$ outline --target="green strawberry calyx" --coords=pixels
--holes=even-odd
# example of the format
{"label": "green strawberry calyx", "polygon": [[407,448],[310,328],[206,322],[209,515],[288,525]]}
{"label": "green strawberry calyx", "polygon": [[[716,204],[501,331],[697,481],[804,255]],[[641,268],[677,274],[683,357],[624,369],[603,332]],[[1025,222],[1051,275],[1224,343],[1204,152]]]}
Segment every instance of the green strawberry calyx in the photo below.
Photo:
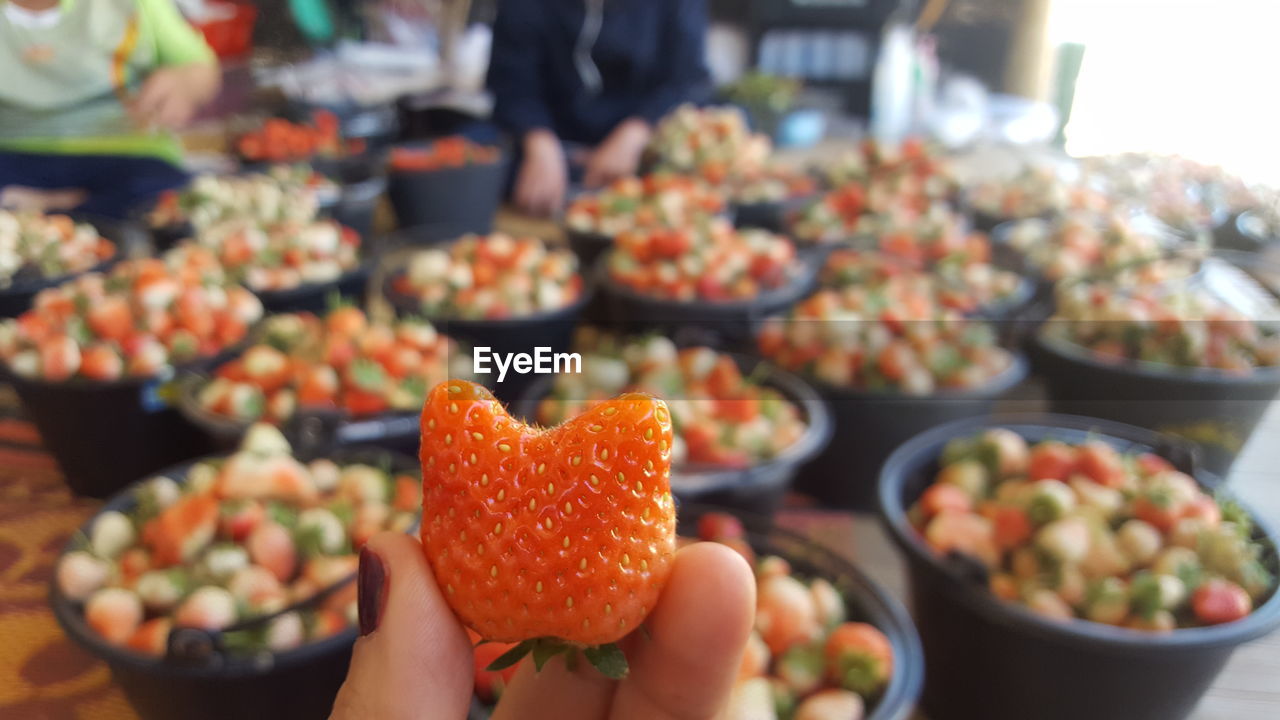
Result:
{"label": "green strawberry calyx", "polygon": [[620,680],[628,675],[629,667],[625,656],[617,644],[611,643],[590,647],[580,647],[552,637],[544,637],[522,641],[490,663],[486,671],[500,671],[513,666],[527,655],[532,655],[536,670],[540,672],[548,660],[557,655],[566,654],[566,663],[574,664],[579,653],[600,673],[611,679]]}

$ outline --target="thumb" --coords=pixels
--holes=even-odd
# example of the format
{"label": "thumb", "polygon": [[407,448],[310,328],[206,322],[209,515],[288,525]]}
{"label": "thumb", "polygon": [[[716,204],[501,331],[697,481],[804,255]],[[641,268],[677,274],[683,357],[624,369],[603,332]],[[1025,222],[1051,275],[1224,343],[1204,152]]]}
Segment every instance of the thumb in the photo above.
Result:
{"label": "thumb", "polygon": [[361,638],[356,642],[348,675],[338,694],[330,720],[384,719],[453,720],[467,716],[473,685],[473,653],[468,637],[443,598],[417,541],[406,535],[387,532],[374,536],[362,550],[357,582]]}

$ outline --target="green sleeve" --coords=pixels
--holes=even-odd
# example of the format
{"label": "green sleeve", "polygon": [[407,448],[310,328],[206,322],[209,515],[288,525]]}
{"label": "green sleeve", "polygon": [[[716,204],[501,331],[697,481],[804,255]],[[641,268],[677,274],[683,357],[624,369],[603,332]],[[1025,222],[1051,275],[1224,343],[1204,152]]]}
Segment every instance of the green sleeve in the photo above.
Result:
{"label": "green sleeve", "polygon": [[200,32],[191,26],[181,14],[172,0],[136,0],[142,25],[154,40],[160,66],[172,66],[201,63],[212,63],[216,61],[215,55]]}

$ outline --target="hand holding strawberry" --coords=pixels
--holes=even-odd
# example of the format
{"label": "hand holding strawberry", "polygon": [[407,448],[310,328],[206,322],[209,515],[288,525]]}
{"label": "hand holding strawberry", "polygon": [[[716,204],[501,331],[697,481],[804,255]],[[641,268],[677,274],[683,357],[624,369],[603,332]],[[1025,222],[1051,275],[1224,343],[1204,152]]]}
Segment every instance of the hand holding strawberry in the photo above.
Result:
{"label": "hand holding strawberry", "polygon": [[[429,396],[423,415],[424,515],[422,547],[404,535],[386,533],[373,537],[362,552],[358,582],[361,632],[347,680],[333,709],[332,720],[359,718],[450,720],[464,716],[472,694],[475,656],[460,619],[491,640],[506,638],[532,648],[535,662],[520,663],[503,692],[493,718],[611,720],[716,716],[727,702],[750,633],[756,605],[752,570],[735,551],[716,543],[698,543],[674,552],[674,512],[666,482],[672,429],[664,405],[648,396],[630,395],[608,402],[559,428],[545,431],[514,421],[484,389],[456,380],[438,386]],[[589,659],[621,660],[623,651],[607,652],[585,646],[619,640],[630,666],[626,679],[609,681],[560,650],[583,647]],[[622,486],[617,474],[636,479]],[[476,553],[474,543],[485,543],[485,553]],[[644,632],[627,634],[643,621]]]}

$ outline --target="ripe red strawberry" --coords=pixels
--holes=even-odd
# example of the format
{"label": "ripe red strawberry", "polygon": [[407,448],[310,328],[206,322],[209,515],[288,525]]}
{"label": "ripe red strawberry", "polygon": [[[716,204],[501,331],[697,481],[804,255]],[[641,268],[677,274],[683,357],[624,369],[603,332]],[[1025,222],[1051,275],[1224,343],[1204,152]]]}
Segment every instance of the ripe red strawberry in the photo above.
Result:
{"label": "ripe red strawberry", "polygon": [[557,652],[584,647],[587,659],[608,675],[621,676],[627,666],[614,643],[638,627],[655,604],[668,575],[675,550],[675,511],[669,488],[672,428],[666,404],[647,395],[629,394],[596,406],[560,427],[542,430],[511,418],[485,387],[454,379],[432,389],[421,415],[421,456],[424,480],[421,536],[425,554],[450,605],[466,625],[489,641],[521,643],[490,668],[503,669],[531,650],[538,665]]}

